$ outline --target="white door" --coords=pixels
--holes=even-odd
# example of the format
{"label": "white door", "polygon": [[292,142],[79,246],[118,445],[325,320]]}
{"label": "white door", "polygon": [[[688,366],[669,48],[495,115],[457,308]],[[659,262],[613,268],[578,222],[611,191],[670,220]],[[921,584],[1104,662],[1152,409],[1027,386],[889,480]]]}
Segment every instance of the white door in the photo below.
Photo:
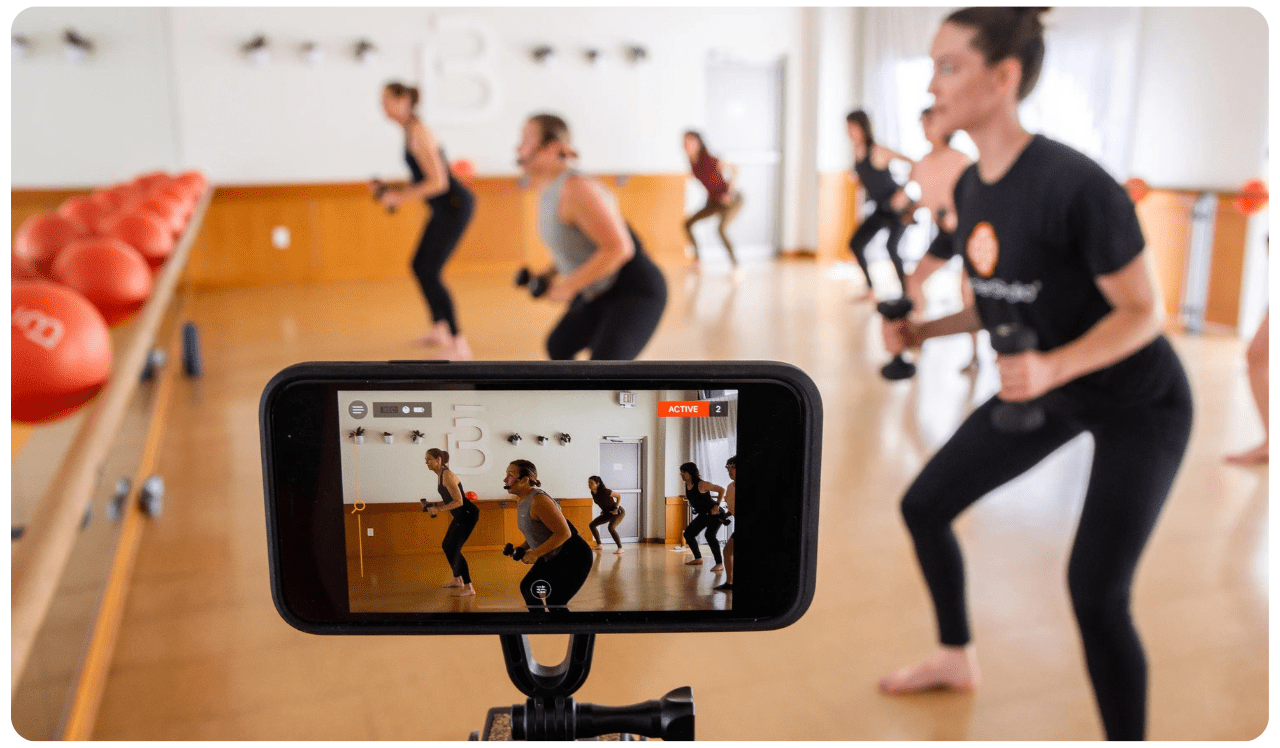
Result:
{"label": "white door", "polygon": [[[607,487],[621,495],[621,505],[627,514],[616,529],[624,542],[635,542],[640,540],[641,514],[641,497],[643,493],[643,439],[605,441],[600,444],[600,468],[598,474]],[[608,540],[607,525],[597,528],[603,541]],[[593,519],[598,514],[598,510],[593,513]]]}
{"label": "white door", "polygon": [[[779,245],[781,174],[782,176],[783,62],[757,63],[714,60],[707,67],[707,117],[704,137],[711,154],[738,166],[738,185],[744,197],[743,207],[727,231],[740,258],[765,259],[776,256]],[[708,248],[704,255],[714,258],[721,243],[716,232],[717,219],[711,219],[694,226],[699,246]],[[705,192],[698,185],[691,195],[689,214],[705,205]]]}

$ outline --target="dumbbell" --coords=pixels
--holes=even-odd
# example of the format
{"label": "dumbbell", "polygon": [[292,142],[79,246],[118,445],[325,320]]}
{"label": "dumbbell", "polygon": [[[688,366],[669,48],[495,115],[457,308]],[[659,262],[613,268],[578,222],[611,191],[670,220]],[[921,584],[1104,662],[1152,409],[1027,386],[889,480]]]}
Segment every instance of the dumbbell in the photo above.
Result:
{"label": "dumbbell", "polygon": [[[992,424],[997,431],[1010,434],[1027,433],[1037,430],[1044,424],[1045,414],[1042,405],[1034,400],[1026,402],[1000,402],[993,409],[991,414]],[[1027,326],[1017,323],[1005,323],[997,326],[990,333],[992,347],[999,355],[1014,355],[1035,349],[1038,342],[1035,332]]]}
{"label": "dumbbell", "polygon": [[733,515],[726,508],[721,507],[719,511],[711,516],[718,520],[721,524],[725,526],[729,525],[732,520]]}
{"label": "dumbbell", "polygon": [[[877,310],[886,320],[891,322],[905,319],[913,308],[913,303],[910,298],[904,296],[897,299],[880,302],[877,306]],[[916,373],[916,365],[905,360],[902,353],[899,353],[888,363],[881,368],[881,373],[884,378],[895,381],[910,378]]]}
{"label": "dumbbell", "polygon": [[542,275],[535,275],[527,268],[521,268],[517,274],[515,280],[515,286],[520,287],[527,286],[533,298],[538,298],[545,294],[549,287],[550,280],[548,276]]}
{"label": "dumbbell", "polygon": [[[383,195],[392,188],[380,180],[375,178],[372,182],[374,186],[374,198],[380,205]],[[391,214],[397,212],[394,206],[387,207],[387,212]]]}
{"label": "dumbbell", "polygon": [[507,543],[503,549],[503,555],[510,556],[513,560],[518,561],[522,560],[527,551],[526,547],[516,547],[511,543]]}
{"label": "dumbbell", "polygon": [[441,502],[429,502],[427,499],[423,498],[419,500],[424,505],[423,512],[430,512],[434,507],[438,512],[438,508],[444,504]]}

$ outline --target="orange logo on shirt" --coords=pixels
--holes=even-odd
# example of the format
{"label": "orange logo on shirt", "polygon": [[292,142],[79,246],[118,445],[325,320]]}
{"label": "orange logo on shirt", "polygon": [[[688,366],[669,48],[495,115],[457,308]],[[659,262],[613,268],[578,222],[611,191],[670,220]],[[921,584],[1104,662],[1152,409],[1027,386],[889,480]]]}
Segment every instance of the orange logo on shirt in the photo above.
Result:
{"label": "orange logo on shirt", "polygon": [[966,253],[969,260],[979,275],[988,279],[993,274],[999,255],[999,243],[994,229],[990,223],[984,221],[977,224],[972,231],[966,245]]}

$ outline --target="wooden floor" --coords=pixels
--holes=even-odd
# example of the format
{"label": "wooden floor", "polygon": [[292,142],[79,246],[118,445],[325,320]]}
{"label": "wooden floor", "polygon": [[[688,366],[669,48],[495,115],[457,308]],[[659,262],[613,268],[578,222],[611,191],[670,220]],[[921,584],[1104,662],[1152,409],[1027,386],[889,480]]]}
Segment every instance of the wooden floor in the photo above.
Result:
{"label": "wooden floor", "polygon": [[[357,564],[348,565],[348,580],[352,612],[523,612],[528,610],[517,586],[531,568],[504,555],[498,550],[474,550],[463,547],[476,595],[459,597],[441,586],[453,578],[443,552],[365,558],[363,576]],[[593,566],[586,581],[567,606],[572,611],[724,610],[731,606],[731,593],[714,591],[713,587],[728,580],[724,571],[713,572],[709,549],[703,551],[708,560],[701,566],[686,566],[691,553],[663,544],[624,543],[624,553],[616,556],[612,542],[604,550],[594,552]]]}
{"label": "wooden floor", "polygon": [[[1065,559],[1079,509],[1091,445],[1087,436],[1065,447],[1032,472],[983,500],[957,523],[969,570],[972,621],[986,683],[975,694],[880,695],[877,677],[930,651],[935,636],[929,601],[896,505],[909,481],[977,399],[996,388],[989,357],[976,381],[957,373],[967,354],[968,339],[930,343],[916,381],[888,384],[875,373],[883,358],[871,305],[850,303],[862,286],[844,268],[796,262],[747,267],[736,282],[716,267],[698,277],[670,268],[671,304],[645,359],[775,358],[804,368],[820,386],[826,413],[817,593],[806,616],[787,630],[757,633],[601,636],[581,701],[631,704],[688,684],[696,695],[699,738],[729,740],[830,739],[1095,739],[1101,736],[1065,587]],[[282,366],[304,360],[401,359],[425,355],[407,343],[426,328],[415,284],[407,277],[396,281],[210,292],[196,298],[193,314],[203,335],[205,376],[177,388],[161,469],[169,486],[164,515],[146,530],[115,660],[94,737],[101,739],[462,739],[481,726],[488,707],[523,700],[506,676],[497,637],[314,637],[294,631],[277,616],[269,594],[257,414],[261,388]],[[1174,337],[1191,375],[1198,406],[1190,452],[1138,572],[1134,608],[1150,661],[1149,737],[1157,739],[1251,739],[1268,725],[1267,470],[1223,466],[1222,453],[1252,445],[1261,435],[1244,376],[1242,340]],[[510,289],[508,272],[451,275],[462,324],[479,359],[543,358],[542,341],[558,310]],[[561,659],[565,637],[535,637],[535,654],[545,662]],[[937,278],[942,297],[955,278]]]}

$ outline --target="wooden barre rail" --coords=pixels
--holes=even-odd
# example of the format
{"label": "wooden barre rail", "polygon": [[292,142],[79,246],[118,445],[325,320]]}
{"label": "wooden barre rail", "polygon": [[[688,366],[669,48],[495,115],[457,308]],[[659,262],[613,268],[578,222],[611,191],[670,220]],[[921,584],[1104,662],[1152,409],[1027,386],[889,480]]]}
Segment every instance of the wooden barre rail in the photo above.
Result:
{"label": "wooden barre rail", "polygon": [[158,276],[152,296],[142,308],[131,340],[118,360],[108,384],[77,431],[47,491],[43,495],[12,554],[11,589],[11,697],[16,691],[37,635],[51,605],[60,580],[73,549],[84,510],[96,487],[100,465],[104,463],[140,377],[164,314],[171,301],[214,190],[209,187],[194,210],[178,246]]}

